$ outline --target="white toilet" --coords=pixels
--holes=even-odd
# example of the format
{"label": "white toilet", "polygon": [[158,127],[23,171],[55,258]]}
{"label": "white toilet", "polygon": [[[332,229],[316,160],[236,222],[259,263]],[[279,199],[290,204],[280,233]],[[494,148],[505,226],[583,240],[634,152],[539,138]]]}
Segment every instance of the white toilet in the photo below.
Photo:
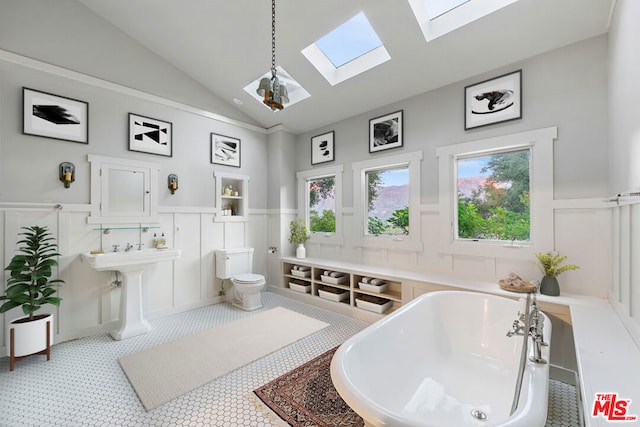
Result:
{"label": "white toilet", "polygon": [[255,310],[262,307],[260,291],[264,288],[266,282],[263,275],[251,274],[254,248],[235,248],[229,249],[215,250],[216,262],[216,277],[223,279],[230,279],[234,287],[234,292],[232,298],[233,305],[247,311]]}

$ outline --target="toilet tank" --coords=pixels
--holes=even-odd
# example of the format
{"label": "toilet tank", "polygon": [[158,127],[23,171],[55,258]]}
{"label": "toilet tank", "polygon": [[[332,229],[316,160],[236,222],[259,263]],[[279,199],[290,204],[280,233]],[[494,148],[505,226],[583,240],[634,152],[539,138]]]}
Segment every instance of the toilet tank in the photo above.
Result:
{"label": "toilet tank", "polygon": [[254,248],[235,248],[233,249],[227,249],[215,250],[216,266],[216,277],[223,279],[229,279],[241,274],[252,273],[252,261]]}

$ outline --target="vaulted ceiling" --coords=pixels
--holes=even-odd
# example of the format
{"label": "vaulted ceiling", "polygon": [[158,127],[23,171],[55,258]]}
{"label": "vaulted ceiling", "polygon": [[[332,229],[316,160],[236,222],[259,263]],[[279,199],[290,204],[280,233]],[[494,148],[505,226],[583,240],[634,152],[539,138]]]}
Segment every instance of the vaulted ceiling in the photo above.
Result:
{"label": "vaulted ceiling", "polygon": [[[407,0],[276,0],[276,61],[311,94],[309,98],[275,113],[248,95],[242,88],[271,68],[271,2],[264,0],[78,0],[233,106],[235,97],[243,102],[237,108],[266,128],[281,124],[295,133],[304,132],[440,87],[582,40],[607,32],[613,0],[521,0],[470,24],[427,43]],[[365,13],[392,58],[375,68],[332,87],[302,54],[301,50],[361,11]]]}

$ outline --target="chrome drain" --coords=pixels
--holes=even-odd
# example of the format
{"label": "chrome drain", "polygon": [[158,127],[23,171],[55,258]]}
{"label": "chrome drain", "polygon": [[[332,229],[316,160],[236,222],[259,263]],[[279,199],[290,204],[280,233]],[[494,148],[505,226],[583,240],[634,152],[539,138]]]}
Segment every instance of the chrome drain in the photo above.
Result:
{"label": "chrome drain", "polygon": [[471,415],[478,420],[482,421],[486,421],[488,417],[486,413],[480,410],[476,409],[475,409],[471,411]]}

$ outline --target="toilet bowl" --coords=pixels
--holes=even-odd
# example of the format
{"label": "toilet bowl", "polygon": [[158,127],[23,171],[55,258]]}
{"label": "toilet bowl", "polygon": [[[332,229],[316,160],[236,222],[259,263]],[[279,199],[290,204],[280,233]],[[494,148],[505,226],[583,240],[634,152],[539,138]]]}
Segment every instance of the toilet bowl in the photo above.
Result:
{"label": "toilet bowl", "polygon": [[264,287],[266,283],[264,276],[251,273],[254,248],[235,248],[231,249],[216,250],[216,277],[223,279],[230,279],[233,285],[232,296],[232,303],[234,306],[248,311],[257,309],[262,307],[261,300],[261,291]]}
{"label": "toilet bowl", "polygon": [[241,274],[230,279],[234,287],[235,294],[232,300],[233,305],[244,310],[251,311],[262,307],[260,291],[264,288],[266,282],[264,276],[256,274]]}

